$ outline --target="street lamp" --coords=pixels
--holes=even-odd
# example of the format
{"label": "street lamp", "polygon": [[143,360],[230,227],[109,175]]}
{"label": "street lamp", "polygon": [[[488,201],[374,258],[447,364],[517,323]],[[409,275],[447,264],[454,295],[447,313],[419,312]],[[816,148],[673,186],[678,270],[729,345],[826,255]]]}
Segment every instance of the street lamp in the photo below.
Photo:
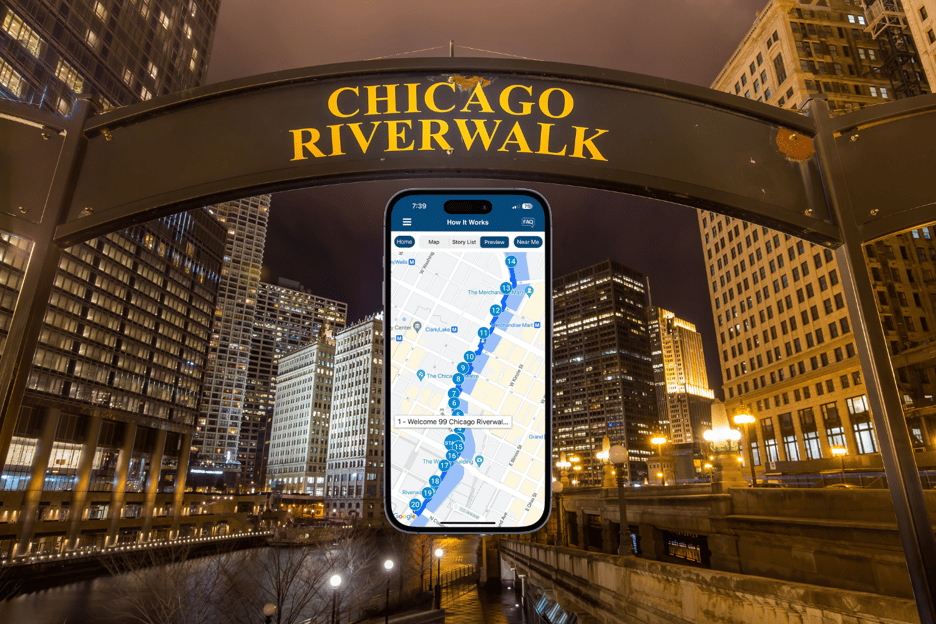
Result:
{"label": "street lamp", "polygon": [[710,470],[710,482],[713,482],[713,464],[709,463],[705,463],[703,467]]}
{"label": "street lamp", "polygon": [[562,517],[561,494],[564,488],[563,484],[559,481],[552,481],[552,490],[556,497],[557,517],[557,546],[565,546],[562,537]]}
{"label": "street lamp", "polygon": [[750,426],[756,420],[752,415],[745,413],[734,415],[734,422],[739,425],[743,424],[745,427],[745,436],[747,451],[748,461],[751,473],[751,479],[752,487],[757,487],[753,455],[752,439],[750,432]]}
{"label": "street lamp", "polygon": [[629,457],[627,451],[622,445],[615,445],[610,447],[609,452],[609,459],[615,465],[618,491],[618,500],[620,524],[620,533],[619,556],[630,556],[634,555],[634,550],[629,528],[626,511],[625,491],[624,487],[625,469],[625,463]]}
{"label": "street lamp", "polygon": [[276,611],[276,605],[272,603],[268,603],[263,607],[262,612],[265,617],[266,624],[270,624],[272,618]]}
{"label": "street lamp", "polygon": [[666,486],[665,477],[665,470],[663,466],[662,447],[663,444],[667,443],[667,439],[662,436],[658,436],[651,439],[651,443],[658,446],[659,455],[660,459],[660,467],[661,471],[658,475],[662,481],[662,485]]}
{"label": "street lamp", "polygon": [[442,548],[437,548],[434,553],[438,561],[437,572],[437,581],[435,588],[434,604],[436,609],[441,609],[441,559],[444,554]]}
{"label": "street lamp", "polygon": [[395,563],[389,559],[384,562],[384,566],[388,573],[387,579],[386,592],[385,615],[385,624],[389,624],[389,606],[390,586],[390,582],[391,572]]}
{"label": "street lamp", "polygon": [[569,481],[568,476],[568,471],[572,464],[568,461],[563,458],[556,465],[560,470],[560,480],[564,485],[568,485]]}
{"label": "street lamp", "polygon": [[830,449],[833,455],[840,458],[841,466],[841,471],[843,485],[845,483],[844,470],[844,456],[847,455],[847,448],[840,446],[835,446]]}
{"label": "street lamp", "polygon": [[342,576],[335,574],[329,578],[329,583],[333,590],[332,618],[331,620],[332,624],[337,624],[338,620],[337,609],[337,603],[338,589],[342,581]]}

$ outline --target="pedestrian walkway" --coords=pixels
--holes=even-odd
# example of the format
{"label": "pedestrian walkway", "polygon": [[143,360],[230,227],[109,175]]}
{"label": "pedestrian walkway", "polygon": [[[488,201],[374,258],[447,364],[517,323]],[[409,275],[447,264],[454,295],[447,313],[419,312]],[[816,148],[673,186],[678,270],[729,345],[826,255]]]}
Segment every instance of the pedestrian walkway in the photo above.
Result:
{"label": "pedestrian walkway", "polygon": [[524,620],[521,606],[518,606],[520,601],[519,593],[512,582],[511,588],[493,581],[485,587],[479,587],[465,593],[449,602],[444,603],[446,623],[461,624],[522,624]]}

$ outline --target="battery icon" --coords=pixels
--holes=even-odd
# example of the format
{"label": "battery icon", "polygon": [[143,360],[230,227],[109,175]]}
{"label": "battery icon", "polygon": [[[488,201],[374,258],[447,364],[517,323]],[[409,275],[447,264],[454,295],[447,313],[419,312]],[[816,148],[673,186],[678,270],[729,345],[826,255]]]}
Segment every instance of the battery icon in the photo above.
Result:
{"label": "battery icon", "polygon": [[521,207],[525,210],[530,210],[533,208],[532,203],[523,203]]}

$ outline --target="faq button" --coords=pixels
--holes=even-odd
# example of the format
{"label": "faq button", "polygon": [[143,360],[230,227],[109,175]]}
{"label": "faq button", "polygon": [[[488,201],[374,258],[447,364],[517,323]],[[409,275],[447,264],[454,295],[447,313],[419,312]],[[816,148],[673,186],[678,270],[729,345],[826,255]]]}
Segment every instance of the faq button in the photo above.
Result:
{"label": "faq button", "polygon": [[395,247],[404,248],[410,248],[415,245],[415,241],[414,237],[410,236],[397,236],[394,240]]}
{"label": "faq button", "polygon": [[514,239],[515,248],[538,248],[542,246],[543,242],[542,238],[535,236],[519,236]]}
{"label": "faq button", "polygon": [[481,248],[508,248],[509,244],[509,237],[494,237],[482,236],[480,242]]}

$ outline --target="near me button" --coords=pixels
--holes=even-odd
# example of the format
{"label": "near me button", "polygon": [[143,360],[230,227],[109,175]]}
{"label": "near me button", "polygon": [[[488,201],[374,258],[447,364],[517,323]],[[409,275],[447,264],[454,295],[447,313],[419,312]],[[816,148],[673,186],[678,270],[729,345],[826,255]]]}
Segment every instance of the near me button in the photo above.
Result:
{"label": "near me button", "polygon": [[519,248],[538,248],[542,246],[543,242],[542,238],[535,236],[519,236],[514,238],[514,245]]}

